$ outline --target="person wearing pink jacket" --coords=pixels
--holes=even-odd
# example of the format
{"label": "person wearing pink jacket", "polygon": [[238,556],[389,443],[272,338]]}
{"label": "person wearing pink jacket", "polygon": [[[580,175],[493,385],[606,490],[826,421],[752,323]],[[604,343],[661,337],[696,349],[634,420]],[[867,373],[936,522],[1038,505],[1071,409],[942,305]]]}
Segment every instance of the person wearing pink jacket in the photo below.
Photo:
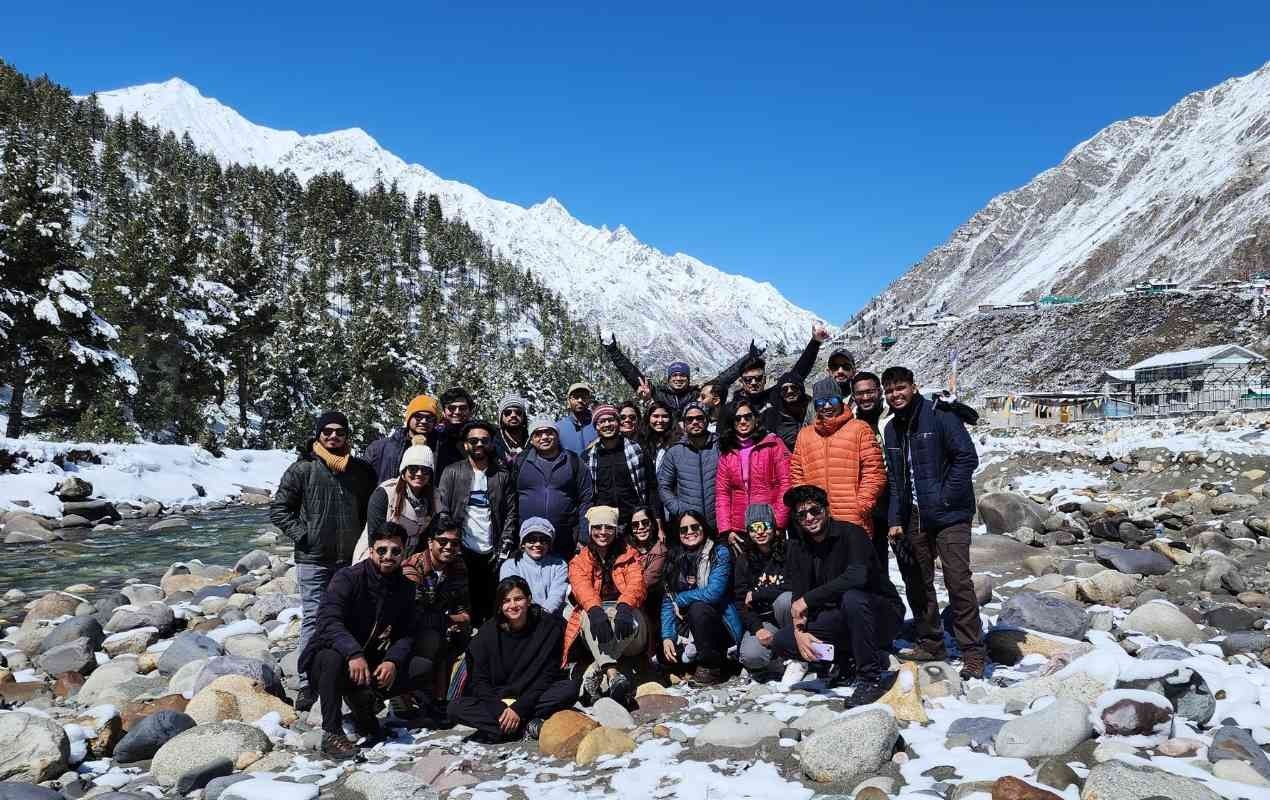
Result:
{"label": "person wearing pink jacket", "polygon": [[753,406],[746,399],[724,409],[720,422],[720,449],[715,488],[716,518],[719,531],[728,535],[729,540],[735,540],[744,532],[746,509],[753,504],[763,503],[771,505],[776,511],[776,521],[779,528],[786,529],[788,512],[781,500],[791,485],[789,468],[790,452],[780,437],[763,429]]}

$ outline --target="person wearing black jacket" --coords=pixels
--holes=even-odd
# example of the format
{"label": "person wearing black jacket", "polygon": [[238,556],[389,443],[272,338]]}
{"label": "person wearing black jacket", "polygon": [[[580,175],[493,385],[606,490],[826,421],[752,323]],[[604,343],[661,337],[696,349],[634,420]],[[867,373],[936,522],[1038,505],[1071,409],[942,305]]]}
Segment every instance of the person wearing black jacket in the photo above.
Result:
{"label": "person wearing black jacket", "polygon": [[475,399],[464,387],[453,387],[444,392],[440,399],[443,421],[437,428],[436,433],[432,441],[435,457],[435,474],[440,475],[450,464],[465,460],[463,429],[473,417],[476,407]]}
{"label": "person wearing black jacket", "polygon": [[[300,449],[299,458],[284,473],[270,505],[270,520],[294,545],[296,575],[302,610],[299,646],[302,651],[312,635],[319,606],[328,584],[338,569],[351,563],[356,546],[367,520],[368,501],[377,484],[375,472],[369,463],[352,454],[352,431],[347,417],[339,411],[327,411],[316,419],[314,436]],[[311,708],[317,697],[302,671],[296,707],[303,712]]]}
{"label": "person wearing black jacket", "polygon": [[[676,420],[686,404],[698,399],[700,387],[691,383],[691,370],[688,364],[682,361],[675,361],[667,367],[665,384],[652,384],[621,350],[614,335],[611,342],[603,345],[612,362],[629,385],[646,401],[659,401],[669,407]],[[753,359],[760,357],[763,351],[751,343],[747,352],[708,382],[729,386],[737,380],[744,365]]]}
{"label": "person wearing black jacket", "polygon": [[[734,396],[733,403],[738,403],[743,400],[749,403],[756,414],[763,414],[769,407],[781,405],[780,386],[766,387],[766,361],[761,357],[755,357],[745,364],[740,375],[741,391]],[[817,324],[813,326],[812,337],[793,366],[790,371],[805,382],[816,361],[821,345],[830,338],[830,333],[822,326]]]}
{"label": "person wearing black jacket", "polygon": [[810,421],[809,412],[811,398],[806,392],[804,379],[796,372],[790,371],[781,376],[777,384],[779,400],[762,413],[762,422],[765,429],[778,435],[785,443],[791,454],[794,449],[799,431]]}
{"label": "person wearing black jacket", "polygon": [[734,601],[742,622],[744,633],[738,651],[738,659],[743,667],[759,680],[782,666],[779,659],[773,659],[772,647],[775,634],[783,627],[791,623],[792,594],[789,590],[785,574],[786,544],[784,535],[777,529],[773,508],[767,504],[753,504],[746,511],[746,535],[735,561],[733,579]]}
{"label": "person wearing black jacket", "polygon": [[415,587],[400,572],[405,537],[400,527],[390,522],[370,537],[369,558],[335,573],[319,608],[316,629],[299,656],[298,668],[317,687],[322,709],[322,752],[341,759],[355,755],[357,747],[344,735],[341,705],[347,699],[360,735],[377,739],[380,729],[375,713],[376,694],[393,695],[410,690],[416,677],[410,670],[415,628]]}
{"label": "person wearing black jacket", "polygon": [[849,708],[874,702],[890,688],[895,676],[888,671],[888,652],[903,619],[904,607],[895,588],[879,563],[866,530],[854,524],[829,518],[828,497],[822,488],[805,485],[789,489],[784,499],[790,511],[791,527],[785,568],[786,578],[794,599],[791,608],[791,624],[781,628],[774,637],[774,650],[779,656],[812,662],[826,661],[823,645],[833,645],[833,660],[845,674],[854,663],[852,692],[846,703]]}
{"label": "person wearing black jacket", "polygon": [[531,588],[522,577],[513,575],[501,580],[495,590],[495,616],[485,623],[471,644],[468,654],[468,681],[464,693],[449,704],[448,713],[452,722],[477,728],[472,740],[484,743],[496,743],[521,737],[537,739],[545,719],[554,713],[572,706],[577,696],[577,687],[562,671],[560,657],[563,648],[564,622],[560,617],[546,613],[531,601]]}

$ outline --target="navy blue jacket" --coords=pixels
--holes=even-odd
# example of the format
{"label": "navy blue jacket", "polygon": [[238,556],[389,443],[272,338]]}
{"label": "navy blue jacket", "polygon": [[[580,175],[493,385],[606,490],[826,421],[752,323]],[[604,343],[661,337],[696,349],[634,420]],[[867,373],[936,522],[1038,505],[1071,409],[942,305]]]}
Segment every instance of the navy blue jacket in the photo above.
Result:
{"label": "navy blue jacket", "polygon": [[585,516],[592,504],[593,487],[590,473],[577,455],[563,448],[555,460],[549,462],[530,447],[518,457],[515,469],[519,519],[524,520],[534,516],[548,519],[556,530],[552,551],[568,560],[574,556],[576,542],[588,540]]}
{"label": "navy blue jacket", "polygon": [[[976,511],[973,482],[973,474],[978,464],[977,454],[972,440],[962,420],[954,412],[935,407],[926,397],[916,394],[911,414],[894,416],[885,429],[885,451],[889,485],[891,489],[888,525],[905,525],[910,517],[914,484],[922,526],[936,529],[971,521]],[[911,454],[912,480],[910,484],[909,458]]]}
{"label": "navy blue jacket", "polygon": [[415,584],[398,572],[388,576],[382,576],[370,558],[336,572],[325,591],[318,609],[315,629],[298,661],[300,672],[307,672],[317,654],[327,648],[335,650],[347,661],[359,656],[365,657],[372,667],[383,661],[392,661],[403,673],[410,660],[415,638]]}

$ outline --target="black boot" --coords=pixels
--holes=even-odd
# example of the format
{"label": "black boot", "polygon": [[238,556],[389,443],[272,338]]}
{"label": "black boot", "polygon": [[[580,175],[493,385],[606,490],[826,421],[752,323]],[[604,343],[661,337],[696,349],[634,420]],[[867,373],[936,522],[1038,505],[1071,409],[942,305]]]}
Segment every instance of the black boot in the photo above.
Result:
{"label": "black boot", "polygon": [[876,702],[880,698],[891,688],[897,676],[895,672],[887,672],[877,676],[859,676],[851,683],[852,693],[844,702],[844,708],[850,709]]}

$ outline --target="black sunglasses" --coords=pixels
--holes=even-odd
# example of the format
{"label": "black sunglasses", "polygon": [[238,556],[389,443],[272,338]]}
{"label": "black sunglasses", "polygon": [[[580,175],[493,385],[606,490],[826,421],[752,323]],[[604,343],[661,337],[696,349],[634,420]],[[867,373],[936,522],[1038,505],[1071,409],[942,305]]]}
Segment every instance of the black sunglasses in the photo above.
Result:
{"label": "black sunglasses", "polygon": [[395,556],[400,555],[403,551],[403,549],[399,547],[381,546],[374,547],[374,552],[380,556]]}
{"label": "black sunglasses", "polygon": [[692,523],[685,525],[681,525],[679,529],[680,533],[700,533],[702,530],[702,525],[698,523]]}
{"label": "black sunglasses", "polygon": [[651,528],[653,524],[651,520],[647,519],[643,519],[639,520],[632,520],[630,523],[631,528],[638,530],[647,528]]}
{"label": "black sunglasses", "polygon": [[347,437],[349,433],[349,429],[344,427],[333,428],[327,427],[329,428],[323,428],[320,432],[322,436],[330,436]]}
{"label": "black sunglasses", "polygon": [[418,474],[426,472],[431,472],[431,469],[427,467],[419,465],[408,465],[403,471],[409,475]]}
{"label": "black sunglasses", "polygon": [[750,421],[755,418],[755,414],[751,412],[745,413],[739,413],[734,416],[735,421]]}
{"label": "black sunglasses", "polygon": [[503,416],[508,416],[512,415],[523,416],[524,412],[519,409],[520,408],[508,408],[502,411]]}
{"label": "black sunglasses", "polygon": [[704,423],[707,418],[703,415],[694,415],[692,416],[685,416],[683,419],[685,425],[689,425],[697,423]]}
{"label": "black sunglasses", "polygon": [[740,381],[745,384],[757,383],[761,383],[765,381],[765,376],[761,375],[756,376],[743,376]]}
{"label": "black sunglasses", "polygon": [[457,538],[437,537],[433,540],[436,541],[441,548],[450,549],[458,549],[461,545],[461,539]]}
{"label": "black sunglasses", "polygon": [[796,517],[803,518],[812,518],[821,516],[824,512],[823,508],[819,506],[814,506],[808,508],[796,511]]}
{"label": "black sunglasses", "polygon": [[491,440],[487,437],[470,437],[465,440],[468,445],[473,446],[486,446]]}

